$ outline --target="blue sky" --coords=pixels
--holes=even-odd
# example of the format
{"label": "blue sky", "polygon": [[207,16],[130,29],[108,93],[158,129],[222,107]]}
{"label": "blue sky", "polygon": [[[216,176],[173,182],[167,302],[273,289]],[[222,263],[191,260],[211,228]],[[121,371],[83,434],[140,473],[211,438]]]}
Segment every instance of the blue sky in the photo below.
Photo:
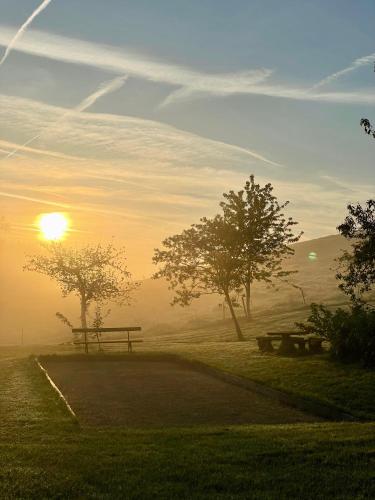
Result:
{"label": "blue sky", "polygon": [[[241,187],[247,175],[254,172],[261,181],[274,183],[282,199],[289,198],[308,238],[333,233],[348,201],[362,201],[374,193],[374,142],[364,135],[359,126],[361,117],[375,118],[375,41],[374,37],[375,3],[369,0],[284,1],[268,0],[133,1],[123,0],[54,0],[35,18],[0,68],[0,147],[3,151],[2,208],[8,219],[27,225],[26,214],[61,201],[78,212],[117,213],[133,226],[133,235],[149,233],[145,247],[155,245],[162,232],[146,226],[151,216],[157,217],[166,234],[215,211],[220,192]],[[41,2],[37,0],[0,0],[0,50],[4,50],[14,33]],[[104,84],[123,74],[128,78],[122,87],[103,96],[83,112],[75,112],[60,122],[59,118]],[[8,160],[6,154],[38,134],[42,136]],[[336,74],[329,82],[312,89],[319,81]],[[132,201],[124,208],[124,199]]]}

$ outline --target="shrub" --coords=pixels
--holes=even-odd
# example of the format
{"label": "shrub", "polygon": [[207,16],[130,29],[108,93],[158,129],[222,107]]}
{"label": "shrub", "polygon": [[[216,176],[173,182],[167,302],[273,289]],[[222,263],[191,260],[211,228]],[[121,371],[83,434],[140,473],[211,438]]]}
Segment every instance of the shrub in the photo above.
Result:
{"label": "shrub", "polygon": [[335,311],[331,311],[322,305],[311,304],[311,313],[306,323],[297,323],[297,326],[305,333],[311,333],[322,337],[330,342],[330,351],[333,357],[341,361],[348,362],[360,362],[366,366],[370,367],[375,367],[375,311],[362,306],[354,306],[347,310],[340,308]]}

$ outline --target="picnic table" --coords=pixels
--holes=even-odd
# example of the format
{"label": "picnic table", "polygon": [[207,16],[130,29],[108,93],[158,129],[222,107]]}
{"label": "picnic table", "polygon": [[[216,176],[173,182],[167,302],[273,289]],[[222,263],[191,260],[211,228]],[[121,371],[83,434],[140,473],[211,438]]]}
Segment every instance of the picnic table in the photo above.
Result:
{"label": "picnic table", "polygon": [[306,338],[298,334],[298,332],[292,331],[281,331],[277,332],[267,332],[267,336],[262,336],[256,337],[260,351],[265,352],[272,352],[275,350],[273,344],[274,340],[280,342],[277,352],[281,354],[293,354],[298,353],[303,354],[307,353],[306,344],[308,347],[308,353],[315,354],[322,352],[322,345],[323,339],[319,337],[314,337],[310,336]]}
{"label": "picnic table", "polygon": [[[73,334],[81,333],[83,336],[82,340],[78,340],[72,341],[74,345],[85,345],[85,353],[88,353],[90,343],[98,345],[100,350],[102,344],[120,344],[124,343],[127,344],[128,352],[132,352],[133,348],[133,343],[144,342],[140,339],[134,339],[130,338],[130,332],[141,331],[141,327],[129,327],[126,326],[122,327],[98,328],[73,328],[72,331]],[[127,337],[124,339],[100,340],[100,335],[103,333],[114,333],[117,332],[127,332]],[[97,340],[89,340],[88,334],[94,334]]]}

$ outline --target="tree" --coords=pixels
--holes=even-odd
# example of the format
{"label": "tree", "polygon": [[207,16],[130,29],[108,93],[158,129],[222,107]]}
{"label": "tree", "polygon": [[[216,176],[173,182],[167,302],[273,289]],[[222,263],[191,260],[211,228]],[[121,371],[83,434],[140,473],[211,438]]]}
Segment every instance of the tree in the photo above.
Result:
{"label": "tree", "polygon": [[153,262],[162,265],[161,269],[153,275],[154,279],[165,278],[169,284],[169,288],[175,291],[175,296],[172,303],[184,306],[189,305],[193,299],[197,299],[205,294],[219,294],[224,296],[234,323],[238,340],[244,340],[231,298],[231,293],[237,291],[240,285],[239,274],[242,267],[241,254],[238,244],[238,232],[232,225],[227,223],[221,215],[217,215],[212,219],[202,218],[199,224],[194,224],[181,233],[167,238],[162,242],[163,248],[155,250]]}
{"label": "tree", "polygon": [[294,254],[294,250],[289,245],[298,241],[301,236],[302,232],[297,235],[293,234],[293,228],[297,223],[291,217],[285,218],[283,210],[290,203],[287,201],[280,205],[276,197],[272,194],[273,188],[270,182],[263,187],[256,183],[252,174],[243,189],[237,193],[232,190],[223,194],[225,201],[221,202],[225,221],[237,235],[237,244],[241,249],[241,258],[243,263],[240,281],[245,293],[245,313],[249,320],[251,316],[251,292],[252,284],[256,281],[262,281],[272,285],[274,279],[281,279],[290,275],[294,272],[282,270],[282,261],[286,256]]}
{"label": "tree", "polygon": [[360,124],[363,128],[366,134],[371,135],[375,140],[375,129],[371,124],[369,120],[365,118],[363,118],[360,120]]}
{"label": "tree", "polygon": [[339,286],[344,292],[350,296],[353,302],[362,303],[362,294],[371,290],[375,282],[375,200],[369,199],[363,208],[360,204],[354,205],[348,205],[349,214],[341,225],[337,228],[342,235],[346,238],[353,241],[351,252],[345,251],[339,259],[341,265],[341,269],[336,276],[342,282]]}
{"label": "tree", "polygon": [[79,249],[64,246],[58,243],[46,244],[47,255],[30,256],[23,270],[38,272],[48,276],[58,283],[64,297],[73,294],[80,298],[80,316],[82,328],[87,328],[87,315],[90,305],[94,302],[99,304],[108,301],[115,301],[121,304],[129,303],[131,294],[139,284],[131,280],[131,275],[127,269],[126,263],[125,252],[123,248],[117,249],[111,244],[104,246],[100,245],[92,246],[88,245]]}

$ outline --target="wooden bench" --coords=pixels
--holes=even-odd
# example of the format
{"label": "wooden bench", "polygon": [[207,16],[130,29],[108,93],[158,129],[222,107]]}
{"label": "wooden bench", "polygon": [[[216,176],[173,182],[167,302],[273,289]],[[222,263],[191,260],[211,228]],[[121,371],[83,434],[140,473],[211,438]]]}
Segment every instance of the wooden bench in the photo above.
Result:
{"label": "wooden bench", "polygon": [[[77,341],[73,341],[74,345],[85,345],[85,353],[88,353],[89,348],[87,347],[91,344],[95,344],[98,345],[100,350],[102,344],[120,344],[124,343],[127,344],[128,352],[133,352],[133,344],[143,342],[143,340],[139,339],[130,339],[130,332],[141,331],[141,327],[112,327],[110,328],[73,328],[71,333],[75,334],[79,333],[83,334],[83,340]],[[103,333],[116,333],[119,332],[127,332],[127,339],[102,340],[98,336]],[[96,340],[89,340],[88,335],[89,333],[96,335]]]}

